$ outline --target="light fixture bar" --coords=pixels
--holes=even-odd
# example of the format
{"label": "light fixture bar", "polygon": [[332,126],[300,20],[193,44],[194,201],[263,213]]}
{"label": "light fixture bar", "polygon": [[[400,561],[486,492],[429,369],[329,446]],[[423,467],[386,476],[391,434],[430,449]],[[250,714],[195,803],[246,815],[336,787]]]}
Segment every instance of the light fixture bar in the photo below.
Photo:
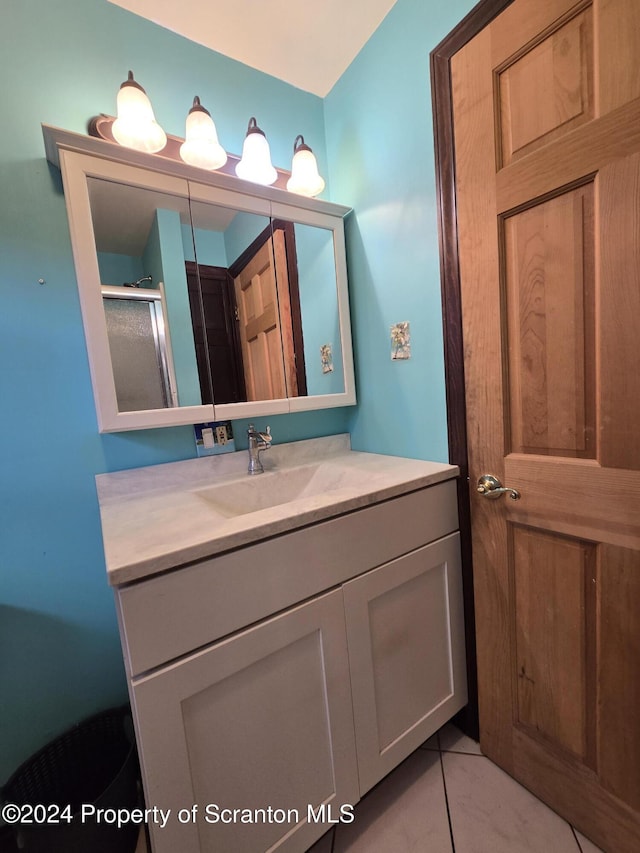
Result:
{"label": "light fixture bar", "polygon": [[[90,136],[107,141],[119,146],[115,139],[111,130],[115,117],[103,114],[90,119],[87,131]],[[185,139],[167,134],[167,144],[161,152],[147,155],[150,161],[161,159],[166,159],[180,163],[186,166],[180,155],[180,148]],[[242,158],[237,155],[228,153],[228,159],[224,166],[216,170],[216,172],[232,176],[237,179],[235,168]],[[286,190],[287,182],[292,174],[288,171],[275,167],[277,174],[276,180],[271,186]],[[196,170],[201,173],[201,169]]]}

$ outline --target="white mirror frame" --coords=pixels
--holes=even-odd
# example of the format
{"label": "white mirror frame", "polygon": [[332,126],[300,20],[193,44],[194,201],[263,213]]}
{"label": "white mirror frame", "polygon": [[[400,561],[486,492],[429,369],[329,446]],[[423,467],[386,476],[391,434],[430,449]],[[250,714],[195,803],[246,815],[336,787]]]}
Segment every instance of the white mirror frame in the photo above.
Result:
{"label": "white mirror frame", "polygon": [[[278,188],[258,186],[221,173],[209,173],[166,158],[127,150],[113,143],[43,126],[47,159],[61,169],[99,429],[100,433],[182,425],[354,405],[356,401],[348,295],[343,217],[350,212],[350,208],[293,194]],[[100,284],[100,276],[92,224],[88,182],[90,176],[155,190],[197,200],[328,229],[333,232],[344,389],[341,393],[249,402],[177,407],[126,412],[119,412]]]}

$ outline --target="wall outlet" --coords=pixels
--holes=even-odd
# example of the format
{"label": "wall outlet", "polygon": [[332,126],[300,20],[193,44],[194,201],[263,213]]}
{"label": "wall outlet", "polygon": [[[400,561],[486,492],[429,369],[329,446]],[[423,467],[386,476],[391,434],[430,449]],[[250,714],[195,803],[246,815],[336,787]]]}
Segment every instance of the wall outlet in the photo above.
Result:
{"label": "wall outlet", "polygon": [[223,422],[214,422],[194,425],[194,433],[197,452],[198,456],[205,456],[231,452],[235,452],[235,444],[233,436],[232,425],[230,421]]}

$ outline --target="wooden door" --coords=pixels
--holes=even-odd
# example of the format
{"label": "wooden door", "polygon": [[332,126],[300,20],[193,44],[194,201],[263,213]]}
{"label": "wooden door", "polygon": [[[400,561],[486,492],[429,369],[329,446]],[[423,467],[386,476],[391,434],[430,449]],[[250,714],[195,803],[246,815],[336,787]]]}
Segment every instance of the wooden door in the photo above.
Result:
{"label": "wooden door", "polygon": [[[468,431],[481,743],[484,752],[610,853],[630,853],[640,848],[640,387],[640,4],[637,0],[516,0],[451,59],[455,141],[456,185]],[[520,500],[490,499],[474,492],[477,478],[489,472],[522,494]]]}
{"label": "wooden door", "polygon": [[[232,403],[246,401],[242,356],[237,327],[235,291],[233,280],[226,268],[194,263],[185,261],[195,347],[203,403]],[[211,383],[209,383],[209,370],[211,374]]]}
{"label": "wooden door", "polygon": [[240,326],[240,335],[248,401],[286,398],[285,374],[272,241],[268,240],[256,252],[234,279]]}
{"label": "wooden door", "polygon": [[272,220],[272,235],[277,288],[280,312],[283,351],[285,364],[285,378],[288,397],[303,396],[307,394],[306,375],[297,258],[294,223],[282,220]]}
{"label": "wooden door", "polygon": [[[248,352],[250,360],[244,368],[248,399],[257,400],[306,395],[307,391],[294,223],[283,220],[273,220],[229,267],[229,272],[236,283],[236,290],[244,288],[245,298],[238,298],[239,317],[244,329],[242,335],[243,353]],[[250,322],[259,318],[255,312],[262,312],[259,323]],[[278,326],[279,331],[276,335],[274,323]],[[248,390],[253,382],[253,391]]]}

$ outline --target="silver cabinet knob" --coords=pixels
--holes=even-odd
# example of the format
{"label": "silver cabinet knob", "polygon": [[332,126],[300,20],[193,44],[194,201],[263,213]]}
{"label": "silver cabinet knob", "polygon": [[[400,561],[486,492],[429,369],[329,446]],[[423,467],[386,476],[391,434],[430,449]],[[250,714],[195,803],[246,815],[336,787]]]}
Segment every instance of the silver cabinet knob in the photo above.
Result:
{"label": "silver cabinet knob", "polygon": [[511,500],[516,500],[520,499],[521,495],[519,491],[512,488],[504,487],[499,479],[493,475],[489,474],[482,474],[478,480],[477,487],[477,492],[483,496],[492,499],[496,499],[504,494],[508,494]]}

